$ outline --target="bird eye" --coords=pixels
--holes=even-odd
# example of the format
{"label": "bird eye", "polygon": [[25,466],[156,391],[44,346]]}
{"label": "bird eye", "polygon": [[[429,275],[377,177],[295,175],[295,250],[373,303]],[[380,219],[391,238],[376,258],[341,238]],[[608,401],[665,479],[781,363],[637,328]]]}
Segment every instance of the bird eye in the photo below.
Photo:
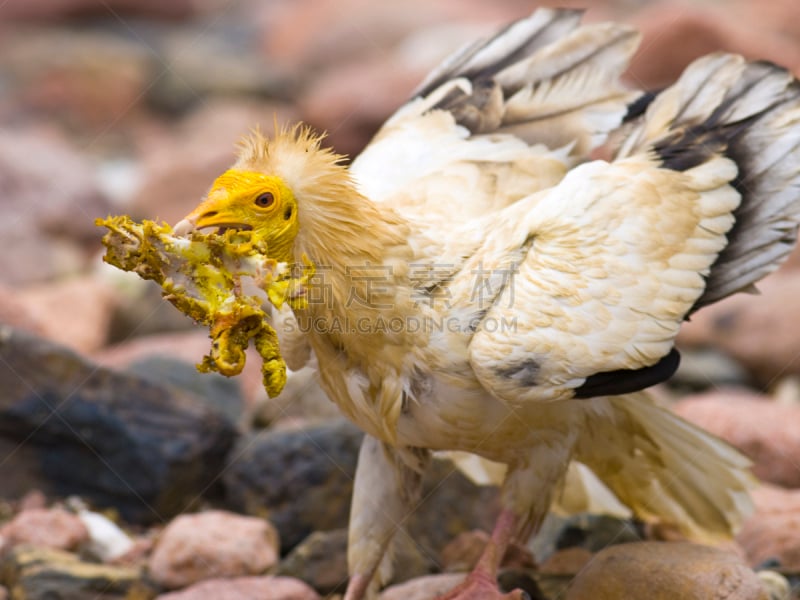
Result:
{"label": "bird eye", "polygon": [[270,192],[265,192],[256,197],[255,203],[258,207],[265,208],[269,207],[275,202],[274,195]]}

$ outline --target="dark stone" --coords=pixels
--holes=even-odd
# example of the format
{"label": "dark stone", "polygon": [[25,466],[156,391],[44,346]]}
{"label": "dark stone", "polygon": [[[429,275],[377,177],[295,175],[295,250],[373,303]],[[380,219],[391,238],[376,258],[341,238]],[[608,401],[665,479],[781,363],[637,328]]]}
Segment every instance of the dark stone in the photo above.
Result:
{"label": "dark stone", "polygon": [[555,546],[558,550],[573,547],[581,547],[592,552],[597,552],[612,545],[639,541],[643,539],[639,526],[632,521],[603,515],[579,514],[568,518],[556,537]]}
{"label": "dark stone", "polygon": [[291,576],[306,582],[323,595],[335,593],[344,593],[348,578],[346,554],[347,554],[347,529],[338,529],[336,530],[314,532],[295,547],[285,559],[280,562],[273,574],[283,576]]}
{"label": "dark stone", "polygon": [[0,581],[13,591],[13,598],[52,600],[82,600],[90,598],[94,600],[122,600],[129,597],[129,593],[141,578],[138,568],[114,566],[83,562],[74,554],[60,550],[37,548],[18,546],[9,552],[0,564]]}
{"label": "dark stone", "polygon": [[423,480],[422,500],[408,520],[408,529],[410,537],[420,553],[430,561],[429,567],[432,570],[442,564],[442,551],[449,542],[463,532],[478,529],[488,532],[492,531],[496,517],[499,511],[499,496],[497,488],[489,486],[485,487],[476,485],[446,460],[433,460]]}
{"label": "dark stone", "polygon": [[[42,491],[58,495],[80,495],[97,506],[116,508],[124,519],[134,522],[161,521],[188,508],[210,489],[223,467],[237,433],[231,424],[192,395],[156,385],[143,379],[95,366],[71,351],[42,339],[5,327],[0,330],[0,439],[26,450],[20,468],[35,468]],[[6,462],[14,462],[15,456],[11,453]]]}
{"label": "dark stone", "polygon": [[132,363],[124,371],[156,384],[191,392],[213,411],[224,417],[233,425],[240,423],[245,407],[245,401],[238,379],[226,377],[217,373],[200,373],[195,366],[184,361],[164,356],[148,356]]}
{"label": "dark stone", "polygon": [[[363,435],[355,426],[343,419],[325,425],[290,431],[266,431],[241,438],[231,454],[232,459],[223,476],[227,502],[231,509],[267,518],[279,529],[283,553],[288,552],[312,532],[346,528],[359,446]],[[408,567],[414,574],[432,569],[441,562],[440,554],[445,545],[459,533],[477,528],[491,531],[497,511],[497,489],[482,488],[472,483],[448,461],[434,460],[423,481],[422,499],[407,522],[410,538],[413,542],[413,555],[421,554],[427,562],[423,567]]]}
{"label": "dark stone", "polygon": [[347,524],[358,451],[363,434],[353,425],[346,421],[340,420],[322,426],[290,431],[266,431],[242,437],[231,453],[231,460],[222,477],[227,502],[234,510],[268,518],[279,531],[282,553],[286,553],[313,532],[344,528]]}
{"label": "dark stone", "polygon": [[522,570],[514,569],[508,569],[499,573],[498,578],[498,585],[502,592],[510,592],[516,590],[521,590],[526,593],[530,600],[548,600],[548,596],[546,596],[535,579],[533,578],[532,574]]}

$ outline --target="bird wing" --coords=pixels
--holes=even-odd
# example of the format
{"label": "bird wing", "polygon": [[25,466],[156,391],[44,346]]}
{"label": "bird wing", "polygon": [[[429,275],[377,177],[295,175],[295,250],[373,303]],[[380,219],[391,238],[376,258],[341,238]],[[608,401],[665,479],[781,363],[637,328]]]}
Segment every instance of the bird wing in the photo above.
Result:
{"label": "bird wing", "polygon": [[452,221],[455,207],[459,218],[466,219],[491,212],[537,190],[554,185],[577,160],[582,160],[620,124],[629,104],[638,94],[623,87],[618,81],[639,41],[635,30],[616,24],[579,25],[580,11],[539,8],[532,16],[514,23],[490,39],[466,47],[434,70],[416,91],[413,99],[397,110],[350,168],[362,192],[375,202],[397,202],[407,214],[435,220],[437,215]]}
{"label": "bird wing", "polygon": [[[460,303],[485,317],[469,345],[470,362],[480,382],[497,397],[511,401],[601,396],[633,392],[668,378],[678,366],[673,341],[683,320],[698,307],[749,287],[780,264],[795,243],[800,212],[800,141],[795,133],[800,120],[800,86],[786,70],[767,63],[746,63],[741,57],[719,53],[696,60],[675,84],[658,96],[635,125],[613,163],[598,161],[577,166],[555,187],[513,205],[482,225],[490,232],[459,273]],[[476,305],[476,284],[495,286],[481,307]]]}
{"label": "bird wing", "polygon": [[599,160],[573,169],[558,186],[531,199],[536,210],[528,209],[526,200],[508,208],[451,285],[451,297],[484,315],[469,345],[469,360],[480,382],[498,398],[514,402],[612,394],[632,391],[666,378],[662,371],[674,369],[673,341],[682,321],[705,291],[705,276],[727,241],[725,234],[733,224],[732,213],[742,198],[728,183],[737,175],[736,165],[722,156],[684,172],[661,169],[649,157],[632,157],[610,164]]}

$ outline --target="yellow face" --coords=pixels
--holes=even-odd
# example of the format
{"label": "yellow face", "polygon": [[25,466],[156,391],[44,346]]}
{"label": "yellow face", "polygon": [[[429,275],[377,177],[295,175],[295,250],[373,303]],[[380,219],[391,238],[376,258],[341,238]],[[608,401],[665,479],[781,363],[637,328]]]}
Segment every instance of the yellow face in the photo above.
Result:
{"label": "yellow face", "polygon": [[266,175],[256,172],[230,169],[216,179],[205,200],[186,217],[174,230],[179,233],[186,229],[216,227],[222,230],[229,229],[251,230],[267,243],[269,256],[281,262],[288,262],[292,259],[291,248],[297,233],[297,203],[291,191],[279,177]]}

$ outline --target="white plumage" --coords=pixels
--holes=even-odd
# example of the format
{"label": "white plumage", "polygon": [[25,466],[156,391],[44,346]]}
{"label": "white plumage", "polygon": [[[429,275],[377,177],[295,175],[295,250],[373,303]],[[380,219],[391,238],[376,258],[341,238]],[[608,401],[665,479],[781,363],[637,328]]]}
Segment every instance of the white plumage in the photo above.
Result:
{"label": "white plumage", "polygon": [[[541,9],[489,39],[465,48],[433,72],[348,169],[306,129],[283,130],[271,141],[257,134],[244,142],[237,164],[215,183],[213,194],[186,219],[197,226],[248,226],[264,238],[281,261],[311,262],[331,301],[294,306],[295,317],[315,324],[305,340],[285,339],[293,368],[315,353],[322,387],[343,412],[368,433],[359,461],[350,528],[348,600],[373,592],[388,576],[392,537],[411,510],[431,451],[462,451],[505,465],[501,515],[486,552],[466,584],[447,597],[464,599],[498,596],[492,580],[509,539],[534,531],[562,488],[571,459],[583,465],[572,473],[592,488],[587,469],[639,518],[669,521],[694,538],[725,536],[737,527],[749,507],[747,462],[728,446],[656,405],[640,390],[669,377],[678,365],[673,342],[682,322],[701,306],[750,287],[789,254],[800,218],[800,86],[785,69],[721,53],[693,62],[676,84],[654,96],[626,88],[620,81],[639,37],[628,27],[609,24],[580,26],[578,12]],[[267,189],[273,202],[267,210],[254,210],[251,203]],[[592,160],[593,152],[608,141],[613,160]]]}

